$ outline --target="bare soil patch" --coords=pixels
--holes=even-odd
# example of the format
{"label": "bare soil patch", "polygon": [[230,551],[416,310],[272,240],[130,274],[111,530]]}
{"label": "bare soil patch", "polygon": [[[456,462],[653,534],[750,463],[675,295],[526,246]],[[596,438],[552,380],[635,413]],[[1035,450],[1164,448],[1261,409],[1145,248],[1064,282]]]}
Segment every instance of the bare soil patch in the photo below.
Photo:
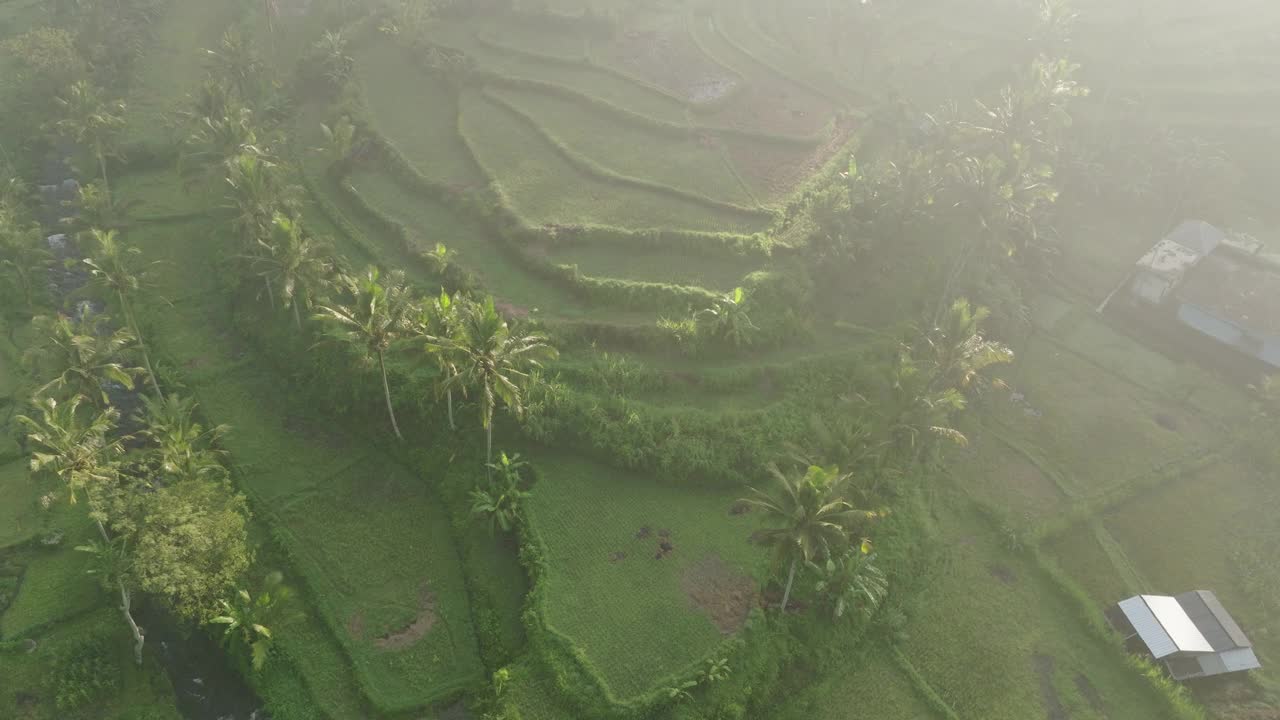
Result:
{"label": "bare soil patch", "polygon": [[606,62],[623,71],[694,103],[710,102],[722,97],[733,90],[739,83],[738,78],[703,54],[678,20],[673,18],[654,28],[628,30],[622,33],[609,45],[602,49]]}
{"label": "bare soil patch", "polygon": [[1046,711],[1046,720],[1070,720],[1070,717],[1063,705],[1056,689],[1053,684],[1052,679],[1056,663],[1053,657],[1038,653],[1033,658],[1033,664],[1039,679],[1039,686]]}
{"label": "bare soil patch", "polygon": [[725,635],[739,631],[743,626],[751,609],[756,605],[758,598],[756,583],[749,577],[738,572],[727,566],[719,556],[711,554],[685,568],[681,581],[682,589],[694,605],[707,614],[715,626]]}
{"label": "bare soil patch", "polygon": [[399,631],[385,635],[374,640],[375,647],[385,651],[401,650],[411,646],[425,636],[437,622],[436,605],[436,597],[425,582],[421,587],[419,594],[419,611],[417,616],[410,625]]}
{"label": "bare soil patch", "polygon": [[990,574],[1004,584],[1009,586],[1017,582],[1017,574],[1011,569],[1006,566],[999,564],[992,564],[988,566]]}

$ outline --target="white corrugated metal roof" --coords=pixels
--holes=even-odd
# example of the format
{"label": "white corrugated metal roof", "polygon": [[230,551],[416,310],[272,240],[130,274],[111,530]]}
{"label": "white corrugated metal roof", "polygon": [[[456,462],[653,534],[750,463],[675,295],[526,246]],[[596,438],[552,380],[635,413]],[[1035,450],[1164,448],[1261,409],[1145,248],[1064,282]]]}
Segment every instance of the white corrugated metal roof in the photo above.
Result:
{"label": "white corrugated metal roof", "polygon": [[1231,672],[1258,669],[1262,667],[1252,648],[1240,648],[1221,653],[1219,656],[1225,666],[1226,672]]}
{"label": "white corrugated metal roof", "polygon": [[1143,595],[1129,598],[1119,603],[1120,608],[1154,656],[1159,659],[1181,652],[1213,652],[1213,649],[1175,598],[1164,596]]}

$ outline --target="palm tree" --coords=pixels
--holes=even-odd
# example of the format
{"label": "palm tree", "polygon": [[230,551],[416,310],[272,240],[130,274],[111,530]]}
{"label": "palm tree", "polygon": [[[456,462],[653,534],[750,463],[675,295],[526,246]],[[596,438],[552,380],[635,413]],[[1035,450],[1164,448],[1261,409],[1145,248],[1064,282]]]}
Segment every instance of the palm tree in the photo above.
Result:
{"label": "palm tree", "polygon": [[418,314],[411,326],[410,331],[422,344],[422,348],[436,364],[440,372],[440,378],[436,385],[436,390],[446,395],[448,420],[451,430],[456,429],[453,408],[453,386],[450,380],[458,374],[458,350],[450,340],[458,331],[458,307],[464,302],[460,296],[452,298],[442,289],[440,297],[421,303]]}
{"label": "palm tree", "polygon": [[393,271],[383,279],[379,270],[370,265],[363,275],[356,277],[341,275],[337,283],[351,299],[349,304],[335,303],[319,306],[316,318],[333,325],[335,337],[361,350],[366,361],[376,359],[380,370],[387,411],[397,438],[403,440],[394,411],[386,372],[385,355],[408,329],[410,316],[414,305],[402,271]]}
{"label": "palm tree", "polygon": [[784,611],[787,607],[797,568],[804,564],[831,557],[834,550],[846,544],[849,532],[857,522],[877,518],[879,513],[858,510],[841,498],[841,492],[852,476],[838,472],[838,468],[809,467],[803,476],[786,475],[772,464],[766,468],[778,486],[778,493],[770,494],[751,487],[752,497],[739,501],[764,511],[771,521],[779,523],[781,527],[764,531],[761,536],[762,544],[776,546],[781,562],[790,565],[781,606]]}
{"label": "palm tree", "polygon": [[749,346],[760,329],[752,321],[748,313],[750,308],[748,293],[740,286],[730,292],[716,299],[711,307],[702,310],[695,314],[695,320],[710,335],[727,342],[736,347]]}
{"label": "palm tree", "polygon": [[86,311],[78,321],[61,314],[55,317],[36,317],[33,322],[42,338],[41,343],[31,348],[27,355],[28,362],[41,371],[52,375],[52,379],[35,391],[38,397],[56,388],[66,397],[84,396],[100,408],[105,408],[111,403],[103,385],[114,380],[132,391],[135,377],[141,369],[126,366],[119,360],[136,339],[130,330],[123,328],[107,333],[104,328],[108,318]]}
{"label": "palm tree", "polygon": [[254,248],[256,241],[270,233],[273,219],[277,212],[291,213],[295,208],[295,194],[292,187],[287,184],[278,165],[255,147],[246,147],[244,152],[237,155],[228,162],[226,180],[231,189],[229,200],[236,215],[232,223],[247,247]]}
{"label": "palm tree", "polygon": [[131,201],[122,201],[95,183],[86,183],[79,188],[76,199],[67,203],[75,208],[75,217],[62,220],[81,229],[76,235],[81,238],[90,228],[99,228],[105,230],[120,230],[127,224],[128,213],[135,203]]}
{"label": "palm tree", "polygon": [[5,282],[21,300],[29,312],[33,312],[47,282],[47,272],[54,258],[47,248],[44,235],[37,224],[23,226],[5,204],[0,203],[0,270]]}
{"label": "palm tree", "polygon": [[273,218],[270,240],[258,240],[260,251],[253,261],[268,287],[277,287],[285,309],[291,309],[298,329],[302,329],[299,305],[310,311],[319,293],[328,285],[333,269],[332,256],[328,245],[304,233],[300,219],[276,213]]}
{"label": "palm tree", "polygon": [[210,66],[210,71],[214,76],[222,79],[237,92],[241,102],[251,105],[260,99],[260,92],[265,71],[265,67],[251,40],[237,29],[233,28],[225,32],[217,50],[205,50]]}
{"label": "palm tree", "polygon": [[[184,142],[178,165],[179,173],[189,185],[227,172],[232,161],[242,154],[261,154],[258,145],[258,134],[252,123],[252,110],[234,104],[223,109],[222,114],[206,115],[193,118],[194,129]],[[208,98],[209,103],[220,102],[215,98]],[[214,112],[218,112],[218,108],[210,108]]]}
{"label": "palm tree", "polygon": [[491,463],[488,469],[498,471],[498,478],[490,480],[488,488],[474,488],[470,493],[472,500],[471,514],[476,517],[488,517],[490,521],[491,534],[500,528],[502,532],[510,532],[515,525],[519,515],[522,503],[530,497],[530,493],[521,488],[521,470],[528,464],[521,460],[518,453],[509,457],[506,453],[502,452],[498,463]]}
{"label": "palm tree", "polygon": [[104,590],[120,592],[120,609],[133,636],[135,662],[141,667],[145,634],[132,615],[133,559],[129,551],[126,538],[120,537],[108,539],[104,530],[103,540],[76,547],[77,551],[85,552],[93,556],[94,560],[87,573],[98,576]]}
{"label": "palm tree", "polygon": [[224,632],[224,641],[239,644],[249,652],[253,670],[260,671],[265,664],[274,641],[274,634],[270,628],[286,621],[280,617],[280,609],[291,596],[291,589],[283,583],[283,574],[272,571],[264,580],[262,589],[256,595],[239,588],[230,600],[219,600],[222,614],[211,619],[209,623],[227,626]]}
{"label": "palm tree", "polygon": [[851,608],[855,608],[865,621],[870,619],[888,594],[888,582],[883,571],[876,565],[875,556],[870,550],[870,543],[864,540],[859,547],[829,558],[822,564],[808,563],[808,569],[819,577],[814,590],[824,599],[834,619],[840,619]]}
{"label": "palm tree", "polygon": [[106,164],[107,158],[119,155],[116,143],[119,132],[124,126],[125,103],[121,101],[106,101],[101,98],[99,90],[87,81],[81,80],[70,86],[65,95],[55,99],[63,112],[63,117],[55,122],[55,128],[60,134],[71,139],[91,152],[99,165],[104,190],[109,193],[110,189]]}
{"label": "palm tree", "polygon": [[124,451],[122,442],[107,438],[114,428],[118,415],[117,410],[96,411],[86,419],[79,410],[84,397],[76,396],[63,404],[52,398],[41,399],[35,404],[41,414],[34,419],[26,415],[17,416],[18,421],[27,431],[27,438],[33,447],[30,464],[33,472],[46,471],[58,477],[68,489],[70,502],[77,503],[77,492],[95,485],[113,481],[117,471],[116,463]]}
{"label": "palm tree", "polygon": [[115,295],[127,323],[138,343],[152,387],[158,397],[164,397],[150,359],[148,350],[131,307],[131,299],[142,287],[146,268],[137,267],[135,259],[141,255],[141,251],[120,241],[115,230],[104,231],[97,229],[91,229],[89,236],[95,247],[91,257],[82,260],[89,269],[94,283],[105,292]]}
{"label": "palm tree", "polygon": [[144,428],[139,433],[154,443],[154,452],[164,473],[174,479],[197,478],[224,479],[228,473],[222,462],[225,452],[216,446],[229,430],[225,424],[207,428],[195,420],[196,401],[171,394],[165,399],[142,396],[143,407],[137,418]]}
{"label": "palm tree", "polygon": [[459,311],[458,328],[450,343],[455,348],[459,372],[448,379],[446,387],[475,388],[481,399],[482,424],[486,433],[486,471],[492,463],[492,428],[494,411],[500,402],[519,418],[524,413],[524,390],[530,378],[529,369],[540,367],[542,361],[558,358],[558,354],[543,335],[513,333],[506,322],[496,311],[493,298],[488,296],[483,303],[468,302]]}

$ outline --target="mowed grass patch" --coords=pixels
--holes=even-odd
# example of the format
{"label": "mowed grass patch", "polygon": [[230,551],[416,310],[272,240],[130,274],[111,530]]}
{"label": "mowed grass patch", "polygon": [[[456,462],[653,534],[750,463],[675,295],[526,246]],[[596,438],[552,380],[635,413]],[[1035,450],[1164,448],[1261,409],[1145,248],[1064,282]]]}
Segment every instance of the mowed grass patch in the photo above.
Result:
{"label": "mowed grass patch", "polygon": [[679,137],[670,133],[647,131],[633,125],[624,124],[595,108],[543,93],[517,88],[493,88],[491,92],[528,114],[550,134],[574,150],[603,167],[625,176],[637,178],[716,200],[746,206],[754,203],[727,164],[715,138],[709,135]]}
{"label": "mowed grass patch", "polygon": [[440,22],[432,32],[434,38],[442,44],[463,50],[476,59],[482,69],[517,78],[553,83],[599,99],[635,113],[669,123],[688,124],[688,106],[680,100],[587,63],[546,61],[518,51],[504,50],[494,44],[502,41],[491,33],[485,36],[489,44],[482,43],[476,37],[473,27],[465,24]]}
{"label": "mowed grass patch", "polygon": [[377,708],[395,713],[423,707],[481,679],[482,669],[470,616],[460,560],[453,545],[449,520],[441,504],[424,489],[423,483],[389,461],[373,458],[328,481],[323,488],[280,511],[279,529],[310,586],[332,632],[349,651],[364,689]]}
{"label": "mowed grass patch", "polygon": [[906,676],[894,663],[886,649],[878,645],[870,645],[860,654],[825,670],[819,681],[781,705],[779,717],[792,720],[942,720],[920,697]]}
{"label": "mowed grass patch", "polygon": [[113,190],[120,200],[128,205],[130,217],[137,220],[152,220],[200,214],[216,211],[223,203],[220,196],[225,193],[225,183],[219,180],[188,185],[173,168],[126,174],[113,180]]}
{"label": "mowed grass patch", "polygon": [[0,549],[21,542],[31,537],[42,526],[37,499],[41,492],[41,486],[31,475],[27,461],[19,459],[0,465],[0,496],[3,500],[0,504]]}
{"label": "mowed grass patch", "polygon": [[982,408],[983,422],[1032,456],[1043,458],[1049,468],[1059,472],[1068,490],[1084,495],[1121,485],[1213,445],[1215,430],[1194,412],[1107,373],[1075,353],[1047,341],[1032,338],[1002,375],[1013,391],[997,390],[990,393]]}
{"label": "mowed grass patch", "polygon": [[1090,523],[1084,523],[1049,540],[1042,548],[1054,561],[1104,609],[1124,598],[1141,593],[1145,589],[1131,587],[1124,579],[1090,527]]}
{"label": "mowed grass patch", "polygon": [[460,187],[483,186],[486,180],[458,133],[458,110],[455,90],[451,88],[437,75],[424,72],[407,57],[399,45],[393,42],[374,42],[365,46],[357,55],[356,72],[377,131],[396,147],[420,174],[433,180]]}
{"label": "mowed grass patch", "polygon": [[[615,696],[623,700],[653,689],[661,682],[697,663],[737,630],[756,603],[757,587],[768,563],[768,553],[747,541],[758,525],[755,515],[730,516],[730,507],[741,493],[665,487],[655,479],[617,470],[569,454],[539,449],[528,452],[540,475],[527,506],[531,523],[546,552],[545,621],[575,643]],[[672,549],[663,553],[661,543],[668,543]]]}
{"label": "mowed grass patch", "polygon": [[[16,720],[68,720],[72,718],[92,718],[96,720],[180,720],[172,688],[163,670],[148,655],[140,668],[133,662],[131,633],[116,608],[103,608],[75,620],[62,624],[39,637],[36,651],[29,654],[19,652],[0,655],[0,717]],[[78,648],[90,638],[102,638],[109,652],[105,658],[118,685],[117,689],[98,698],[89,706],[75,712],[61,710],[56,706],[58,658]]]}
{"label": "mowed grass patch", "polygon": [[[1271,472],[1259,472],[1242,459],[1213,465],[1154,492],[1144,494],[1106,514],[1105,524],[1127,557],[1160,594],[1174,594],[1195,589],[1213,590],[1256,645],[1269,679],[1280,679],[1280,672],[1266,660],[1280,658],[1280,636],[1277,632],[1280,606],[1273,589],[1280,585],[1280,560],[1275,552],[1280,535],[1274,520],[1280,508],[1280,491]],[[1188,539],[1172,548],[1168,541],[1170,528],[1177,528],[1177,537]],[[1112,598],[1098,597],[1100,603]]]}
{"label": "mowed grass patch", "polygon": [[527,221],[534,225],[577,223],[644,229],[661,227],[692,230],[748,232],[759,228],[760,220],[713,209],[683,198],[605,180],[581,170],[562,156],[523,119],[508,109],[478,93],[467,93],[462,96],[463,133],[494,183]]}
{"label": "mowed grass patch", "polygon": [[[1072,602],[1025,554],[1006,551],[998,534],[955,487],[942,486],[936,498],[940,542],[948,548],[946,562],[938,564],[905,609],[910,620],[902,650],[915,667],[960,717],[993,720],[1022,720],[1047,716],[1047,705],[1041,686],[1046,679],[1075,720],[1102,720],[1073,681],[1079,675],[1097,690],[1110,717],[1131,720],[1162,720],[1163,707],[1141,676],[1128,668],[1118,650],[1097,640],[1083,624]],[[1036,656],[1051,658],[1052,672],[1046,672]]]}
{"label": "mowed grass patch", "polygon": [[[89,519],[81,497],[81,503],[74,508],[66,509],[56,527],[63,532],[62,540],[56,547],[28,546],[16,558],[25,567],[16,597],[0,617],[0,638],[8,640],[24,638],[64,620],[88,612],[107,598],[96,578],[86,573],[92,566],[92,557],[73,548],[98,538],[97,531]],[[67,503],[65,493],[60,502]]]}
{"label": "mowed grass patch", "polygon": [[998,432],[978,426],[964,428],[970,445],[949,453],[948,472],[979,502],[1008,516],[1011,522],[1022,524],[1028,521],[1043,521],[1066,507],[1068,498],[1058,486],[1051,474],[1054,470],[1044,467],[1039,458],[1004,442]]}

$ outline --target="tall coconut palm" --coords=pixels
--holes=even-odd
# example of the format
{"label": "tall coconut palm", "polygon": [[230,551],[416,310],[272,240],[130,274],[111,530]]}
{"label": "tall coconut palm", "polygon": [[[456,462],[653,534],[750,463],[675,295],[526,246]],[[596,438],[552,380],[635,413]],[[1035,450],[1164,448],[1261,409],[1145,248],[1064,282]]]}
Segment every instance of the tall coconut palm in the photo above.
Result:
{"label": "tall coconut palm", "polygon": [[72,140],[92,153],[99,166],[104,190],[109,193],[110,189],[107,168],[107,159],[118,155],[117,139],[124,126],[125,104],[121,101],[108,101],[103,99],[98,88],[86,81],[80,80],[70,86],[66,92],[56,100],[62,111],[62,117],[55,122],[54,126],[58,133]]}
{"label": "tall coconut palm", "polygon": [[422,302],[409,330],[421,344],[422,348],[441,373],[435,388],[446,396],[447,412],[450,429],[456,429],[453,407],[453,386],[451,379],[458,374],[458,353],[456,345],[451,342],[458,330],[458,309],[463,302],[461,296],[451,297],[442,289],[440,297]]}
{"label": "tall coconut palm", "polygon": [[224,479],[228,474],[222,462],[225,452],[216,446],[229,429],[225,424],[207,428],[195,419],[196,401],[173,394],[164,399],[142,396],[143,407],[137,418],[143,427],[140,433],[154,444],[153,451],[164,473],[174,480],[187,478]]}
{"label": "tall coconut palm", "polygon": [[541,361],[558,358],[558,353],[544,335],[515,333],[496,310],[492,296],[480,303],[470,302],[459,309],[458,327],[450,343],[454,349],[459,370],[447,383],[447,387],[472,388],[480,397],[482,422],[486,435],[486,470],[492,463],[492,429],[494,412],[500,402],[519,418],[524,413],[524,393],[530,379],[529,370],[541,366]]}
{"label": "tall coconut palm", "polygon": [[269,287],[274,287],[273,295],[278,294],[285,308],[291,310],[298,330],[303,329],[299,305],[310,311],[319,295],[329,284],[329,279],[333,272],[332,252],[327,244],[306,234],[300,220],[277,212],[273,218],[270,239],[259,239],[260,252],[253,258],[253,266]]}
{"label": "tall coconut palm", "polygon": [[[253,125],[252,112],[247,108],[233,104],[220,110],[224,114],[206,115],[191,118],[194,128],[183,144],[178,164],[179,173],[189,186],[211,179],[227,172],[229,163],[243,153],[259,153],[258,134]],[[203,101],[213,104],[221,101],[211,97]],[[213,112],[221,112],[217,107],[209,108]],[[191,114],[203,112],[199,108]]]}
{"label": "tall coconut palm", "polygon": [[86,397],[102,410],[111,403],[103,385],[114,381],[131,390],[134,386],[134,376],[142,373],[140,369],[125,364],[122,359],[136,338],[129,329],[106,330],[107,318],[87,311],[77,321],[63,314],[55,317],[37,317],[32,321],[41,340],[27,352],[27,362],[52,379],[35,391],[38,397],[56,389],[62,397]]}
{"label": "tall coconut palm", "polygon": [[414,303],[402,271],[394,271],[383,277],[378,268],[370,266],[362,275],[354,277],[345,275],[339,276],[337,284],[349,298],[349,303],[336,302],[319,306],[316,318],[332,326],[334,337],[360,350],[366,362],[376,360],[381,376],[386,406],[396,438],[404,440],[394,412],[386,371],[385,356],[395,342],[401,339],[407,331]]}
{"label": "tall coconut palm", "polygon": [[112,482],[116,474],[118,461],[124,451],[121,441],[109,439],[118,418],[117,410],[95,411],[87,415],[79,410],[85,398],[77,395],[64,403],[51,398],[37,400],[36,409],[40,412],[36,418],[25,415],[18,416],[18,421],[27,430],[27,438],[32,447],[30,466],[33,472],[47,472],[57,477],[68,489],[70,503],[77,503],[77,493],[96,484]]}
{"label": "tall coconut palm", "polygon": [[82,260],[90,271],[93,281],[103,292],[114,296],[120,305],[128,326],[137,340],[152,387],[158,397],[164,397],[150,359],[148,350],[132,309],[131,300],[142,288],[146,272],[150,267],[139,264],[141,252],[138,248],[130,246],[121,241],[115,231],[92,229],[89,234],[93,250],[91,257]]}
{"label": "tall coconut palm", "polygon": [[833,551],[847,545],[849,533],[859,521],[871,520],[878,516],[877,512],[858,510],[840,496],[851,475],[839,473],[838,468],[809,467],[803,475],[787,475],[772,464],[766,468],[777,484],[777,491],[771,494],[751,487],[752,496],[740,501],[764,511],[769,521],[777,523],[780,527],[763,531],[760,537],[762,543],[776,548],[781,562],[789,567],[781,608],[786,610],[797,569],[804,564],[831,557]]}

